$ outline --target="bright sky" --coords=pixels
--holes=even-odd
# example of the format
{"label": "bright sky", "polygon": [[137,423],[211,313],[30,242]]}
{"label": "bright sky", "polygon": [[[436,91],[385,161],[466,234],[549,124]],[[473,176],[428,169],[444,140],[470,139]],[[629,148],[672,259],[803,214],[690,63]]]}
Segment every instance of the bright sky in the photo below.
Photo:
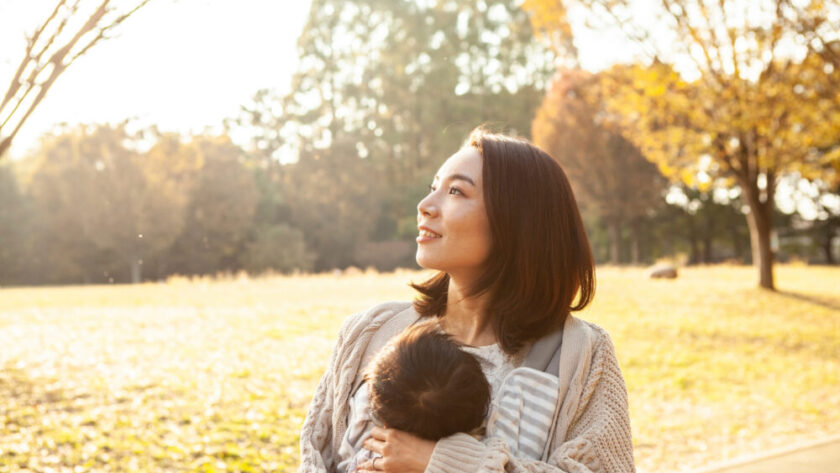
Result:
{"label": "bright sky", "polygon": [[[223,119],[234,116],[259,88],[286,88],[297,64],[296,43],[309,10],[310,0],[153,0],[119,27],[118,37],[99,43],[63,73],[19,133],[11,150],[12,159],[20,158],[36,145],[38,138],[58,123],[88,123],[117,122],[135,117],[141,125],[157,125],[163,130],[187,133],[219,128]],[[55,0],[0,0],[0,94],[4,93],[25,46],[24,35],[33,31],[54,8]],[[603,68],[629,54],[615,45],[622,42],[621,37],[579,31],[582,66],[591,70]]]}
{"label": "bright sky", "polygon": [[[296,42],[308,13],[310,0],[153,0],[119,27],[118,37],[97,44],[59,77],[43,101],[22,128],[11,149],[11,158],[19,158],[37,143],[37,138],[59,122],[76,123],[118,122],[135,116],[143,124],[156,124],[164,130],[201,132],[205,127],[219,127],[223,119],[236,115],[239,108],[260,88],[285,88],[296,66]],[[33,31],[55,6],[55,0],[0,0],[0,94],[3,94],[21,58],[25,45],[24,34]]]}
{"label": "bright sky", "polygon": [[[37,144],[37,139],[58,123],[113,123],[135,117],[142,126],[156,124],[162,130],[185,133],[219,129],[224,119],[235,116],[242,105],[260,88],[286,89],[297,64],[296,44],[309,10],[310,0],[153,0],[120,27],[117,37],[98,44],[63,73],[18,134],[10,153],[12,159],[20,158]],[[54,8],[55,0],[0,0],[0,94],[4,93],[24,50],[24,35],[33,31]],[[599,70],[619,61],[627,61],[634,53],[619,32],[587,31],[575,11],[571,13],[581,65],[588,70]],[[642,12],[653,0],[638,0],[636,5]]]}

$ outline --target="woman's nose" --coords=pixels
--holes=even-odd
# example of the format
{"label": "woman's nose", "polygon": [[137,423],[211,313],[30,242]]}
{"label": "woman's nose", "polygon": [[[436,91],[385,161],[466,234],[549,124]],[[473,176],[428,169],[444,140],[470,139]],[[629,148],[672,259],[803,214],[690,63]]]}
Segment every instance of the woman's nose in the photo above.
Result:
{"label": "woman's nose", "polygon": [[420,216],[432,217],[437,214],[436,206],[434,202],[433,197],[434,193],[430,193],[419,202],[417,206],[418,214],[418,220]]}

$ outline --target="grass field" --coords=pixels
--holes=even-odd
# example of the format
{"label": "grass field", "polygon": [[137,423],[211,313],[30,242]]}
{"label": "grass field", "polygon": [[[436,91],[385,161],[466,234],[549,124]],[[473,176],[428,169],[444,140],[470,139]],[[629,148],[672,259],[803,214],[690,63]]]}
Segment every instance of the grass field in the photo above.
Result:
{"label": "grass field", "polygon": [[[295,471],[298,453],[297,437],[308,400],[325,366],[340,323],[348,315],[381,301],[413,297],[406,283],[420,274],[406,272],[384,275],[366,274],[349,277],[314,276],[262,279],[203,280],[124,286],[0,289],[0,471]],[[840,432],[840,268],[777,267],[778,294],[755,289],[755,270],[747,267],[711,267],[684,269],[675,281],[648,281],[640,269],[601,268],[595,302],[579,316],[605,327],[613,337],[629,388],[637,463],[641,472],[678,471]]]}

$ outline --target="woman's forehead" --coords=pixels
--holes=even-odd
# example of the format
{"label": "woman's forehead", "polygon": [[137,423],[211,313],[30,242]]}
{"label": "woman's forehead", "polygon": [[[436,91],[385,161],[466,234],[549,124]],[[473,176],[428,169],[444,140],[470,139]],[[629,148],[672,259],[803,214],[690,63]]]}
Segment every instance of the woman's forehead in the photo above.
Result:
{"label": "woman's forehead", "polygon": [[444,180],[453,176],[459,175],[468,177],[477,185],[481,178],[482,172],[482,158],[477,149],[470,147],[466,147],[461,149],[446,160],[436,174],[435,179]]}

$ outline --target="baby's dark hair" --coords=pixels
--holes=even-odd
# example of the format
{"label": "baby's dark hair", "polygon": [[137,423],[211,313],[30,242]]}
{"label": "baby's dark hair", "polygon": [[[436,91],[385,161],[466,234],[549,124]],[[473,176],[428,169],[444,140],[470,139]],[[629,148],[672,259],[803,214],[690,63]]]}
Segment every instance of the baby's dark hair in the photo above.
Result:
{"label": "baby's dark hair", "polygon": [[486,415],[490,399],[490,388],[478,361],[471,355],[461,350],[459,345],[437,327],[436,321],[428,320],[411,326],[391,340],[373,360],[367,368],[365,379],[369,383],[371,412],[375,418],[387,427],[408,432],[429,440],[436,440],[460,432],[470,432],[481,425]]}

